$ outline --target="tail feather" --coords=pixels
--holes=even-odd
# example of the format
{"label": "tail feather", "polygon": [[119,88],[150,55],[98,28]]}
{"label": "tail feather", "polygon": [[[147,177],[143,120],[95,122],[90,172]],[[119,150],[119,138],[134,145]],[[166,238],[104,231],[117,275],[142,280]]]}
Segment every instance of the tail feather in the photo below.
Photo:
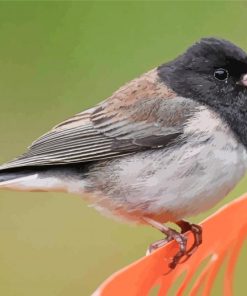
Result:
{"label": "tail feather", "polygon": [[0,171],[0,189],[8,189],[22,191],[30,191],[34,184],[35,180],[37,180],[38,174],[36,174],[32,172],[22,171],[24,172],[18,171],[17,172],[11,171],[12,172],[4,171]]}
{"label": "tail feather", "polygon": [[79,194],[83,191],[84,185],[82,178],[82,173],[77,169],[68,167],[50,168],[38,168],[32,167],[34,168],[26,168],[6,169],[0,170],[0,189],[7,189],[21,191],[62,191],[74,193]]}
{"label": "tail feather", "polygon": [[31,175],[26,173],[12,172],[7,172],[3,171],[2,173],[0,170],[0,187],[3,183],[12,181],[18,178],[27,177],[25,176]]}

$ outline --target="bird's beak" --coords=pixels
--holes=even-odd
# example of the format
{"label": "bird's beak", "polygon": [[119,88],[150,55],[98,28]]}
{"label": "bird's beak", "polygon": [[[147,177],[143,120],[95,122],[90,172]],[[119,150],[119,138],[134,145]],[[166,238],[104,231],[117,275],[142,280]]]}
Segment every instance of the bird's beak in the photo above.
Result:
{"label": "bird's beak", "polygon": [[247,87],[247,74],[246,74],[242,75],[242,77],[240,83],[241,84],[246,87]]}

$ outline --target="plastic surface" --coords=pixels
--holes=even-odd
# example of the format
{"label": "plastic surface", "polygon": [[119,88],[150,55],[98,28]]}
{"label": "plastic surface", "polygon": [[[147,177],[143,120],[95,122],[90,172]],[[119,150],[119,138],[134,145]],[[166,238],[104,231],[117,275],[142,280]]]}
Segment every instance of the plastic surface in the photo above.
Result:
{"label": "plastic surface", "polygon": [[[176,242],[172,241],[152,254],[143,258],[114,274],[100,286],[93,296],[143,296],[148,295],[153,287],[158,286],[157,296],[166,296],[168,291],[179,276],[186,273],[175,295],[182,295],[201,264],[208,258],[208,260],[204,266],[190,290],[190,296],[198,295],[198,290],[202,291],[203,296],[209,295],[218,271],[224,261],[226,261],[226,266],[224,278],[224,296],[228,296],[233,295],[232,288],[234,268],[237,260],[240,249],[247,234],[247,194],[241,197],[227,205],[201,223],[203,230],[203,243],[188,260],[181,264],[171,271],[168,265],[171,259],[176,253],[178,249]],[[189,247],[193,241],[192,233],[188,233]]]}

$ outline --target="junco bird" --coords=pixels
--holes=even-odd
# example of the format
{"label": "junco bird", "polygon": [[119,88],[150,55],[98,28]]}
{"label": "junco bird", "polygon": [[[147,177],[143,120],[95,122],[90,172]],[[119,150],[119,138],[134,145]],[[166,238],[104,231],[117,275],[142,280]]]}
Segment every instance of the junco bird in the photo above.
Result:
{"label": "junco bird", "polygon": [[[213,38],[204,38],[190,47],[187,51],[172,61],[155,68],[120,88],[107,99],[96,106],[77,115],[61,123],[33,143],[27,152],[12,161],[0,166],[0,188],[27,191],[63,191],[84,196],[98,210],[104,214],[114,216],[131,222],[152,225],[168,237],[150,246],[152,250],[164,244],[167,240],[174,239],[179,243],[180,250],[171,263],[173,268],[187,251],[189,255],[201,242],[201,230],[199,226],[190,224],[182,219],[195,215],[212,207],[232,190],[247,170],[247,54],[237,46],[225,40]],[[188,230],[192,230],[195,239],[192,248],[186,251],[186,237],[183,233]],[[170,220],[182,227],[180,233],[162,224]]]}

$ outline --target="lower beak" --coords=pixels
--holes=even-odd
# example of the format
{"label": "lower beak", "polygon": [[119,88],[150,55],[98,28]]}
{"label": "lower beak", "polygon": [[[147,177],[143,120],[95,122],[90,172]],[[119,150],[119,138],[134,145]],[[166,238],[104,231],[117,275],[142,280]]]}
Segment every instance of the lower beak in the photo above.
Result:
{"label": "lower beak", "polygon": [[246,87],[247,87],[247,74],[244,74],[241,79],[241,84]]}

